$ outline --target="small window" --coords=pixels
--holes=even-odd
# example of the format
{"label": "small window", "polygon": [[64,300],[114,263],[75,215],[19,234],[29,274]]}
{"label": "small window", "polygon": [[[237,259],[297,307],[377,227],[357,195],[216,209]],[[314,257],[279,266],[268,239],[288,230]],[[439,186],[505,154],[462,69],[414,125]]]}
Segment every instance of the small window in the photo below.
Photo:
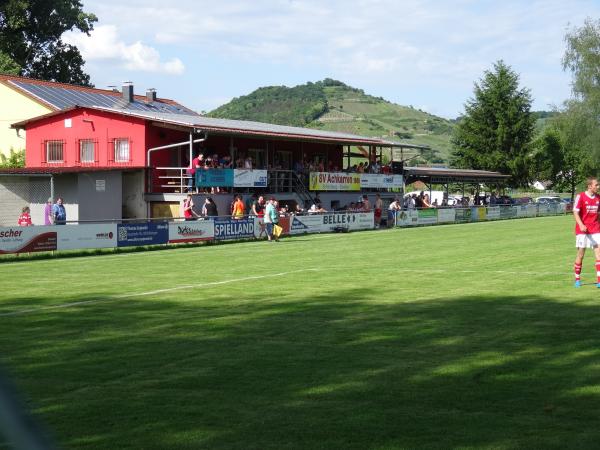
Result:
{"label": "small window", "polygon": [[64,147],[63,141],[57,141],[51,140],[53,141],[46,141],[46,161],[49,163],[60,163],[64,162],[64,157],[63,153]]}
{"label": "small window", "polygon": [[81,163],[95,163],[95,142],[92,140],[79,140],[80,154],[80,159]]}
{"label": "small window", "polygon": [[114,140],[114,162],[128,162],[130,159],[130,144],[129,139],[123,138],[119,138]]}

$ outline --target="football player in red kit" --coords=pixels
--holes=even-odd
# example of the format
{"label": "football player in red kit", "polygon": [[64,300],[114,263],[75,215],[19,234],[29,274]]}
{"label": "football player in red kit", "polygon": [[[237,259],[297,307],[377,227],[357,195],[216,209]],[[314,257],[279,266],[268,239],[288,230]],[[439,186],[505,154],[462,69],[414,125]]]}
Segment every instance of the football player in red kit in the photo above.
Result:
{"label": "football player in red kit", "polygon": [[575,287],[580,287],[581,283],[580,274],[581,274],[582,264],[586,248],[593,248],[596,259],[595,263],[597,278],[597,287],[600,288],[600,228],[599,215],[600,197],[598,193],[600,185],[596,177],[591,177],[587,179],[587,190],[577,195],[573,207],[573,213],[576,223],[576,229],[575,227],[577,254],[574,265],[575,277]]}

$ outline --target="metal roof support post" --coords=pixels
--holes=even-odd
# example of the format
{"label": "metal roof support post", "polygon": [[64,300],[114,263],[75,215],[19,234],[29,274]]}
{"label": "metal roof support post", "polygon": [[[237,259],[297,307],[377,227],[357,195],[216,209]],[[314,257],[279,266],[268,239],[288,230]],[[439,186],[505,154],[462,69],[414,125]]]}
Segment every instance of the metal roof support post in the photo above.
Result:
{"label": "metal roof support post", "polygon": [[193,153],[193,134],[191,131],[189,134],[189,167],[192,167]]}
{"label": "metal roof support post", "polygon": [[54,202],[55,189],[54,186],[54,175],[50,175],[50,196]]}

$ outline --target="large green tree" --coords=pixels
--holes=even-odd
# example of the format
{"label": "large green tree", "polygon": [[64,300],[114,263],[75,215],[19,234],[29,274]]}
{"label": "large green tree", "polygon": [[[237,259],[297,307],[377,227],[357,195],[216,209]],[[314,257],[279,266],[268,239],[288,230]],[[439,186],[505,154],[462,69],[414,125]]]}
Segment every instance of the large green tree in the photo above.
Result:
{"label": "large green tree", "polygon": [[46,80],[85,85],[90,85],[90,77],[83,70],[84,60],[76,47],[62,41],[61,37],[65,31],[78,30],[87,34],[93,29],[93,24],[98,20],[94,14],[84,13],[82,2],[74,0],[1,0],[0,5],[0,71],[18,74]]}
{"label": "large green tree", "polygon": [[532,101],[529,89],[519,87],[519,76],[501,60],[493,65],[493,70],[485,72],[483,78],[474,86],[474,96],[465,103],[465,113],[455,128],[452,140],[453,147],[452,164],[462,168],[498,171],[511,175],[510,183],[514,186],[525,186],[530,180],[530,145],[534,130],[535,120],[530,110]]}
{"label": "large green tree", "polygon": [[585,127],[580,127],[578,138],[587,152],[591,153],[597,163],[594,171],[597,173],[600,165],[600,144],[598,140],[600,129],[598,122],[600,115],[600,20],[595,21],[588,18],[581,27],[570,30],[565,36],[566,50],[563,60],[563,69],[571,71],[573,76],[572,87],[574,96],[569,105],[570,109],[576,108],[584,119]]}
{"label": "large green tree", "polygon": [[560,114],[551,118],[549,124],[535,142],[534,163],[535,172],[540,180],[550,181],[554,190],[570,192],[573,198],[577,187],[594,169],[596,163],[591,150],[598,138],[598,128],[594,125],[592,117],[587,109],[579,102],[572,100],[566,102]]}

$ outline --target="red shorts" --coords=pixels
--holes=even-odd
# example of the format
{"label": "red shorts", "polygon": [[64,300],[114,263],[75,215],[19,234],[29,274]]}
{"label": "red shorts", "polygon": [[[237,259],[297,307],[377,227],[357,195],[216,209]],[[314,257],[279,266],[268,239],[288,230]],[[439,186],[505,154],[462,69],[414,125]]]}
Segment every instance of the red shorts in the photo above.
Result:
{"label": "red shorts", "polygon": [[374,212],[374,217],[377,218],[381,218],[382,214],[382,210],[380,209],[375,209]]}

